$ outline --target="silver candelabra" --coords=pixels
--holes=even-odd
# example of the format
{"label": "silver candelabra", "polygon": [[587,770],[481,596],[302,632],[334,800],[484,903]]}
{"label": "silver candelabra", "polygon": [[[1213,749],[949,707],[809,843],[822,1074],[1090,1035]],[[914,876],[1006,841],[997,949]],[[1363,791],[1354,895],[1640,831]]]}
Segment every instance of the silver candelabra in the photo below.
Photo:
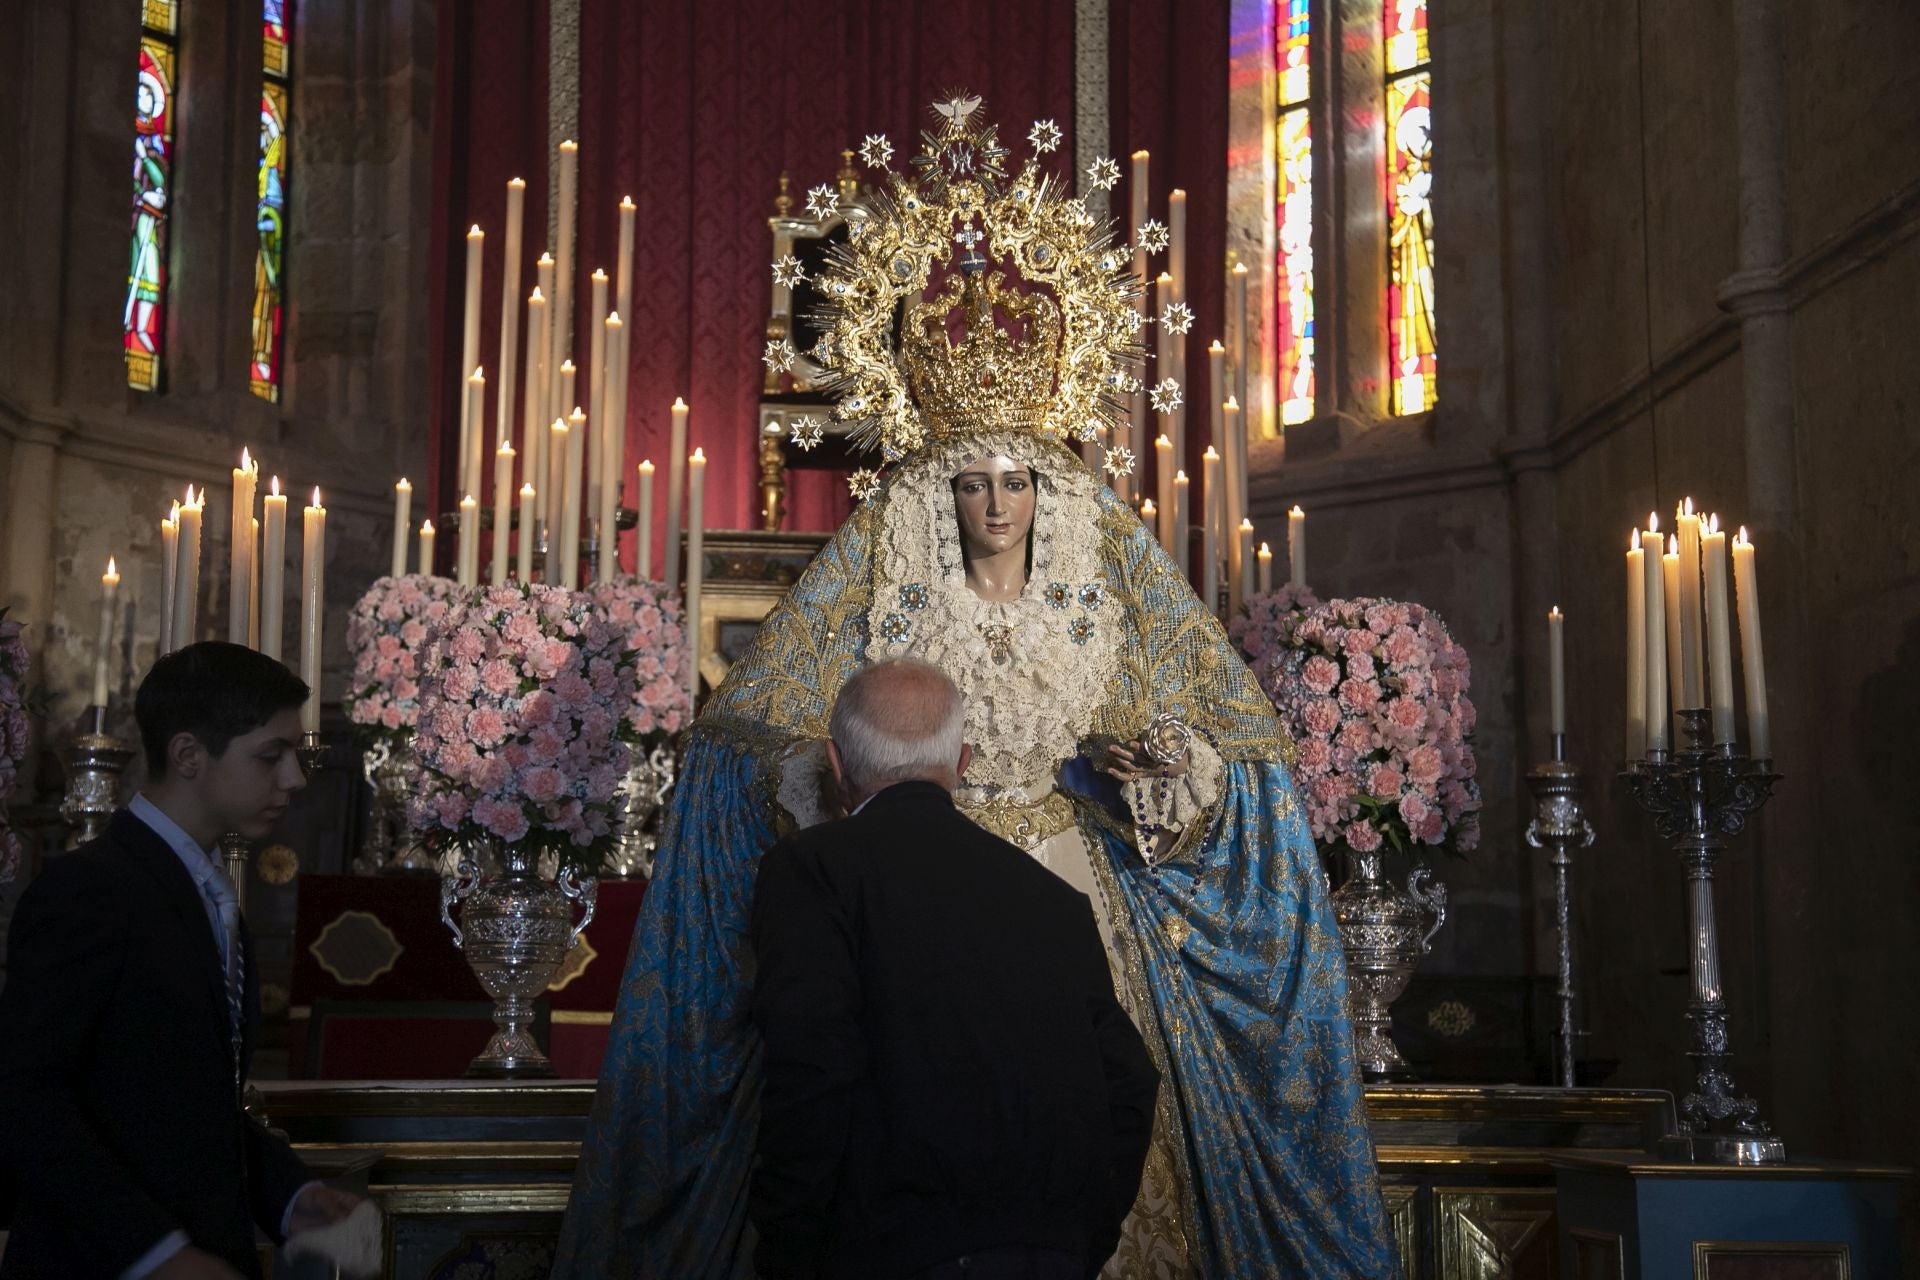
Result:
{"label": "silver candelabra", "polygon": [[106,706],[90,706],[86,721],[90,727],[75,738],[64,759],[69,782],[59,810],[69,829],[67,845],[69,850],[100,836],[116,808],[120,778],[133,753],[126,743],[106,731]]}
{"label": "silver candelabra", "polygon": [[1551,759],[1531,771],[1525,780],[1534,796],[1534,816],[1524,833],[1529,846],[1548,849],[1555,879],[1558,974],[1556,997],[1558,1020],[1554,1051],[1556,1077],[1561,1087],[1575,1086],[1576,1041],[1586,1033],[1576,1030],[1569,883],[1573,849],[1591,847],[1596,835],[1585,817],[1581,796],[1581,773],[1565,757],[1565,735],[1553,734]]}
{"label": "silver candelabra", "polygon": [[1726,1066],[1730,1057],[1728,1019],[1721,975],[1713,894],[1713,868],[1727,838],[1742,833],[1749,817],[1765,803],[1781,776],[1772,771],[1771,761],[1739,755],[1732,744],[1710,745],[1710,712],[1704,709],[1679,710],[1680,744],[1675,751],[1650,750],[1644,758],[1629,762],[1624,777],[1637,802],[1653,817],[1656,829],[1680,855],[1687,882],[1691,985],[1688,1013],[1696,1076],[1694,1088],[1681,1102],[1681,1131],[1663,1140],[1662,1155],[1701,1163],[1770,1164],[1786,1160],[1785,1144],[1760,1117],[1759,1101],[1739,1094]]}

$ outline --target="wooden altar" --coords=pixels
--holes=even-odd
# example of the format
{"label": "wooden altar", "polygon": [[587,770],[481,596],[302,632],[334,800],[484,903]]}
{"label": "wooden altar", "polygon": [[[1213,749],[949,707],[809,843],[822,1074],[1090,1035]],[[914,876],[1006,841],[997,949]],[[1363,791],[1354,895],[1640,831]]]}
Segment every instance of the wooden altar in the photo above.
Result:
{"label": "wooden altar", "polygon": [[[336,1166],[366,1162],[368,1184],[388,1212],[387,1275],[404,1280],[437,1280],[459,1274],[547,1273],[594,1091],[592,1081],[366,1083],[289,1081],[260,1083],[269,1115],[315,1163]],[[1551,1277],[1559,1275],[1555,1163],[1569,1157],[1642,1157],[1673,1121],[1671,1095],[1657,1091],[1499,1086],[1369,1086],[1367,1100],[1388,1208],[1407,1277]]]}

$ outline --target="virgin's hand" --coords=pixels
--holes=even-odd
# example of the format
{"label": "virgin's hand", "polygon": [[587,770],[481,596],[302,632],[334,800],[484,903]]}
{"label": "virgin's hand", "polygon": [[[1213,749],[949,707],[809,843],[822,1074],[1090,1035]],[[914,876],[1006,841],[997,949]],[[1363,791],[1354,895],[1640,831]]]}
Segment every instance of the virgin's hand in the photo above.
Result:
{"label": "virgin's hand", "polygon": [[1105,772],[1123,782],[1156,777],[1179,777],[1187,773],[1188,761],[1186,756],[1172,766],[1161,765],[1147,757],[1141,742],[1135,741],[1114,745],[1108,749],[1106,764],[1099,767]]}

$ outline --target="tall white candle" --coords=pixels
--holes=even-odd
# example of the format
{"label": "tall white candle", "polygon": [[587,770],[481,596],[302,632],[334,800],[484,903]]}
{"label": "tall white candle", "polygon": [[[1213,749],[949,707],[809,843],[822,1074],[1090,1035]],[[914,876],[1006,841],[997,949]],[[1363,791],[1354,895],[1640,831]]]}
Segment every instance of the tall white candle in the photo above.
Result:
{"label": "tall white candle", "polygon": [[1645,556],[1638,544],[1638,532],[1630,530],[1628,549],[1626,555],[1626,693],[1624,759],[1628,761],[1639,759],[1646,750],[1646,665],[1647,657]]}
{"label": "tall white candle", "polygon": [[1273,554],[1269,544],[1262,541],[1257,555],[1258,567],[1258,591],[1262,594],[1270,594],[1273,590]]}
{"label": "tall white candle", "polygon": [[637,548],[635,573],[638,578],[645,580],[653,578],[652,565],[652,526],[655,465],[649,460],[643,460],[638,466],[637,522],[636,529]]}
{"label": "tall white candle", "polygon": [[1725,531],[1720,530],[1716,516],[1708,519],[1702,540],[1706,611],[1705,616],[1713,732],[1715,745],[1734,743],[1736,738],[1728,595],[1729,577]]}
{"label": "tall white candle", "polygon": [[[557,241],[552,300],[549,368],[557,368],[572,354],[574,252],[575,246],[578,145],[570,139],[559,143],[556,212]],[[555,416],[564,415],[576,402],[569,393],[552,409]]]}
{"label": "tall white candle", "polygon": [[1217,615],[1220,611],[1219,600],[1221,539],[1220,533],[1224,517],[1224,500],[1221,459],[1217,450],[1210,444],[1202,455],[1203,509],[1201,517],[1202,533],[1202,600],[1208,612]]}
{"label": "tall white candle", "polygon": [[703,576],[703,514],[704,476],[706,461],[703,450],[696,448],[687,463],[688,552],[686,578],[686,633],[689,638],[690,658],[688,670],[689,697],[697,699],[700,679],[699,664],[701,649],[701,619]]}
{"label": "tall white candle", "polygon": [[577,385],[577,366],[570,358],[559,364],[559,380],[561,409],[555,416],[565,418],[576,408],[581,406]]}
{"label": "tall white candle", "polygon": [[312,691],[302,709],[302,724],[304,731],[317,732],[319,724],[321,667],[320,655],[324,621],[325,508],[321,503],[320,491],[315,487],[312,503],[304,509],[303,541],[303,603],[301,661],[301,676]]}
{"label": "tall white candle", "polygon": [[[614,347],[609,354],[609,373],[613,390],[610,396],[610,427],[616,447],[608,475],[617,489],[624,484],[624,461],[626,445],[626,408],[629,397],[629,354],[631,338],[624,327],[633,324],[633,266],[635,227],[637,208],[630,197],[623,197],[619,207],[619,237],[615,278],[615,309],[624,326],[614,334]],[[617,570],[617,553],[613,560]]]}
{"label": "tall white candle", "polygon": [[1187,206],[1187,192],[1176,187],[1169,194],[1169,227],[1168,268],[1173,280],[1173,300],[1185,301],[1188,286],[1186,244]]}
{"label": "tall white candle", "polygon": [[[544,438],[545,426],[555,417],[564,416],[565,408],[559,404],[558,363],[555,357],[558,308],[555,279],[556,264],[551,253],[544,253],[536,261],[536,287],[543,297],[543,318],[542,341],[539,354],[541,378],[540,422]],[[544,514],[547,501],[543,495],[539,500]]]}
{"label": "tall white candle", "polygon": [[584,448],[587,424],[584,414],[577,406],[568,418],[563,483],[561,546],[563,551],[562,568],[562,583],[569,590],[577,590],[580,585],[580,570],[579,565],[584,471]]}
{"label": "tall white candle", "polygon": [[[601,469],[599,490],[600,502],[596,517],[599,527],[599,571],[602,579],[610,579],[618,574],[618,512],[624,477],[624,444],[623,415],[620,404],[621,382],[619,374],[609,367],[603,394],[603,416],[594,433],[600,443]],[[618,313],[611,313],[604,322],[606,349],[609,359],[617,359],[623,349],[622,322]]]}
{"label": "tall white candle", "polygon": [[566,455],[569,432],[565,416],[556,418],[549,424],[545,449],[547,464],[545,473],[546,487],[544,496],[537,496],[537,501],[544,512],[547,537],[542,579],[549,584],[558,584],[562,579],[563,554],[561,550],[566,469]]}
{"label": "tall white candle", "polygon": [[1680,581],[1679,556],[1677,535],[1669,535],[1666,549],[1661,558],[1664,618],[1666,627],[1668,695],[1672,712],[1687,710],[1686,657],[1681,632]]}
{"label": "tall white candle", "polygon": [[[1155,279],[1154,299],[1155,333],[1156,337],[1155,370],[1150,381],[1157,383],[1172,378],[1178,385],[1183,408],[1187,392],[1176,363],[1176,347],[1181,341],[1162,320],[1166,308],[1174,299],[1174,285],[1171,273],[1163,272]],[[1157,420],[1162,431],[1171,442],[1175,469],[1183,469],[1186,456],[1184,421],[1179,406],[1172,411],[1158,415]]]}
{"label": "tall white candle", "polygon": [[177,650],[198,640],[197,613],[204,490],[197,496],[189,484],[185,501],[179,509],[176,585],[176,603],[173,626],[173,643]]}
{"label": "tall white candle", "polygon": [[1248,306],[1248,270],[1244,262],[1235,262],[1231,272],[1230,305],[1231,313],[1235,318],[1233,360],[1233,394],[1238,403],[1245,407],[1249,404],[1248,367],[1248,352],[1253,349],[1254,337],[1250,332],[1251,315]]}
{"label": "tall white candle", "polygon": [[465,494],[459,504],[459,543],[457,551],[457,581],[461,587],[470,588],[477,585],[478,561],[478,547],[480,531],[478,501],[472,494]]}
{"label": "tall white candle", "polygon": [[162,608],[160,618],[160,639],[157,653],[164,655],[174,651],[173,626],[177,594],[178,540],[180,503],[174,500],[169,517],[161,520],[162,570]]}
{"label": "tall white candle", "polygon": [[492,533],[492,585],[505,585],[510,575],[509,551],[512,520],[514,512],[514,464],[516,452],[508,441],[503,437],[496,452],[494,479],[494,525]]}
{"label": "tall white candle", "polygon": [[1564,616],[1556,605],[1551,608],[1548,615],[1550,672],[1550,733],[1556,738],[1565,736],[1566,730],[1566,707],[1564,641]]}
{"label": "tall white candle", "polygon": [[1254,527],[1250,519],[1242,517],[1237,527],[1235,541],[1240,568],[1235,578],[1233,612],[1237,615],[1248,597],[1254,594],[1256,589],[1254,546]]}
{"label": "tall white candle", "polygon": [[1705,682],[1703,676],[1703,638],[1700,521],[1688,497],[1683,502],[1678,520],[1680,628],[1685,709],[1703,709],[1706,705]]}
{"label": "tall white candle", "polygon": [[107,707],[110,691],[110,656],[113,646],[116,605],[120,576],[112,556],[102,577],[102,605],[94,667],[92,706]]}
{"label": "tall white candle", "polygon": [[624,316],[630,314],[632,309],[632,277],[637,207],[630,196],[624,196],[618,207],[618,244],[615,279],[615,309]]}
{"label": "tall white candle", "polygon": [[1295,504],[1290,510],[1288,516],[1289,585],[1297,590],[1307,588],[1305,515],[1301,507]]}
{"label": "tall white candle", "polygon": [[246,644],[250,633],[249,613],[251,590],[252,510],[258,470],[247,449],[243,449],[240,466],[232,469],[229,541],[229,616],[228,639],[231,643]]}
{"label": "tall white candle", "polygon": [[468,449],[461,462],[460,481],[461,492],[471,494],[480,492],[484,468],[484,441],[486,437],[483,414],[486,382],[483,370],[476,366],[468,378],[466,386],[468,410],[473,426]]}
{"label": "tall white candle", "polygon": [[683,488],[683,469],[685,465],[689,409],[683,399],[676,397],[671,410],[666,532],[663,547],[665,563],[662,579],[669,589],[680,581],[680,547]]}
{"label": "tall white candle", "polygon": [[501,314],[496,421],[493,438],[504,440],[512,439],[519,366],[519,298],[524,211],[525,181],[515,176],[507,182],[506,226],[501,291]]}
{"label": "tall white candle", "polygon": [[[1230,396],[1221,406],[1221,418],[1225,505],[1225,529],[1237,530],[1246,522],[1244,424],[1239,402]],[[1235,537],[1229,550],[1228,562],[1232,612],[1238,612],[1244,596],[1243,584],[1252,581],[1251,545]]]}
{"label": "tall white candle", "polygon": [[[1144,321],[1148,314],[1149,300],[1145,287],[1149,280],[1148,255],[1141,246],[1141,227],[1148,220],[1149,186],[1149,152],[1141,150],[1132,153],[1132,174],[1129,191],[1130,201],[1130,242],[1133,246],[1133,272],[1143,288],[1134,305]],[[1128,444],[1137,459],[1145,460],[1151,437],[1148,399],[1144,390],[1136,390],[1129,395],[1129,421]],[[1145,493],[1145,467],[1140,465],[1129,478],[1130,496],[1137,500]]]}
{"label": "tall white candle", "polygon": [[398,577],[406,573],[407,546],[408,536],[411,526],[411,509],[412,487],[407,477],[403,477],[395,484],[395,511],[391,555],[391,577]]}
{"label": "tall white candle", "polygon": [[249,620],[248,647],[259,649],[261,571],[259,550],[260,538],[260,519],[252,516],[249,523],[249,603],[248,614]]}
{"label": "tall white candle", "polygon": [[1192,514],[1189,478],[1184,470],[1176,470],[1173,488],[1172,527],[1173,545],[1171,553],[1179,572],[1193,585],[1190,549],[1190,541]]}
{"label": "tall white candle", "polygon": [[1667,636],[1663,563],[1663,542],[1657,526],[1657,515],[1650,513],[1648,526],[1640,534],[1645,574],[1643,589],[1645,629],[1646,677],[1646,709],[1645,720],[1646,750],[1665,751],[1669,744]]}
{"label": "tall white candle", "polygon": [[517,568],[518,580],[524,584],[532,581],[532,563],[534,540],[536,496],[535,486],[530,482],[522,484],[519,493],[519,519],[517,543]]}
{"label": "tall white candle", "polygon": [[1160,517],[1158,532],[1162,547],[1171,557],[1174,553],[1172,518],[1175,511],[1174,494],[1174,476],[1176,468],[1173,459],[1173,447],[1170,437],[1163,433],[1156,438],[1154,445],[1155,454],[1157,507]]}
{"label": "tall white candle", "polygon": [[[475,223],[467,234],[461,366],[462,375],[470,374],[479,364],[481,285],[484,231]],[[472,441],[476,435],[484,436],[480,421],[471,415],[472,401],[468,398],[461,403],[459,467],[464,468],[473,448]],[[457,468],[456,475],[464,483],[465,471]]]}
{"label": "tall white candle", "polygon": [[[544,449],[547,418],[545,414],[546,397],[545,376],[547,301],[537,285],[527,300],[528,353],[524,393],[520,462],[523,481],[538,481],[537,489],[545,484]],[[539,518],[537,494],[535,519]]]}
{"label": "tall white candle", "polygon": [[598,522],[606,472],[605,401],[607,382],[607,332],[604,322],[608,313],[609,279],[604,269],[597,269],[591,274],[588,388],[586,403],[589,432],[585,445],[587,464],[583,510],[590,521]]}
{"label": "tall white candle", "polygon": [[1732,548],[1733,564],[1748,715],[1749,753],[1756,760],[1772,760],[1770,727],[1754,548],[1743,525],[1739,531]]}
{"label": "tall white candle", "polygon": [[422,521],[419,533],[419,561],[418,572],[424,576],[434,575],[436,554],[436,531],[430,518]]}
{"label": "tall white candle", "polygon": [[[261,653],[280,661],[284,639],[284,583],[287,497],[281,493],[278,476],[270,480],[270,491],[263,499],[263,533],[261,591]],[[399,572],[404,572],[405,528],[401,525],[401,557]]]}
{"label": "tall white candle", "polygon": [[1209,421],[1209,444],[1221,451],[1224,457],[1229,451],[1229,445],[1225,431],[1223,410],[1227,395],[1225,387],[1225,348],[1217,338],[1207,348],[1209,374],[1208,391]]}

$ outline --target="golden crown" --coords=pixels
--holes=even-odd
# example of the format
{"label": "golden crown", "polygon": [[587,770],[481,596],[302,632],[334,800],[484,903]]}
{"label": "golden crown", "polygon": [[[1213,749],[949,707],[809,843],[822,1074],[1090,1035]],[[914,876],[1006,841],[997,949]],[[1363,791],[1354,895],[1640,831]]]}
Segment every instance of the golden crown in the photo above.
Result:
{"label": "golden crown", "polygon": [[[1131,271],[1131,251],[1115,243],[1113,230],[1039,167],[1039,155],[1058,146],[1059,130],[1049,121],[1036,123],[1029,137],[1035,153],[1010,180],[996,127],[979,118],[980,97],[960,94],[932,106],[938,127],[921,132],[921,150],[911,159],[915,176],[889,171],[886,191],[867,202],[866,216],[849,219],[849,239],[833,249],[822,273],[812,280],[822,336],[810,354],[825,371],[820,381],[837,402],[832,415],[850,425],[853,442],[895,461],[934,440],[977,432],[1021,430],[1086,441],[1126,421],[1128,395],[1139,388],[1139,282]],[[876,134],[861,149],[867,164],[886,169],[892,146]],[[1096,161],[1088,170],[1096,184],[1110,186],[1118,166]]]}

